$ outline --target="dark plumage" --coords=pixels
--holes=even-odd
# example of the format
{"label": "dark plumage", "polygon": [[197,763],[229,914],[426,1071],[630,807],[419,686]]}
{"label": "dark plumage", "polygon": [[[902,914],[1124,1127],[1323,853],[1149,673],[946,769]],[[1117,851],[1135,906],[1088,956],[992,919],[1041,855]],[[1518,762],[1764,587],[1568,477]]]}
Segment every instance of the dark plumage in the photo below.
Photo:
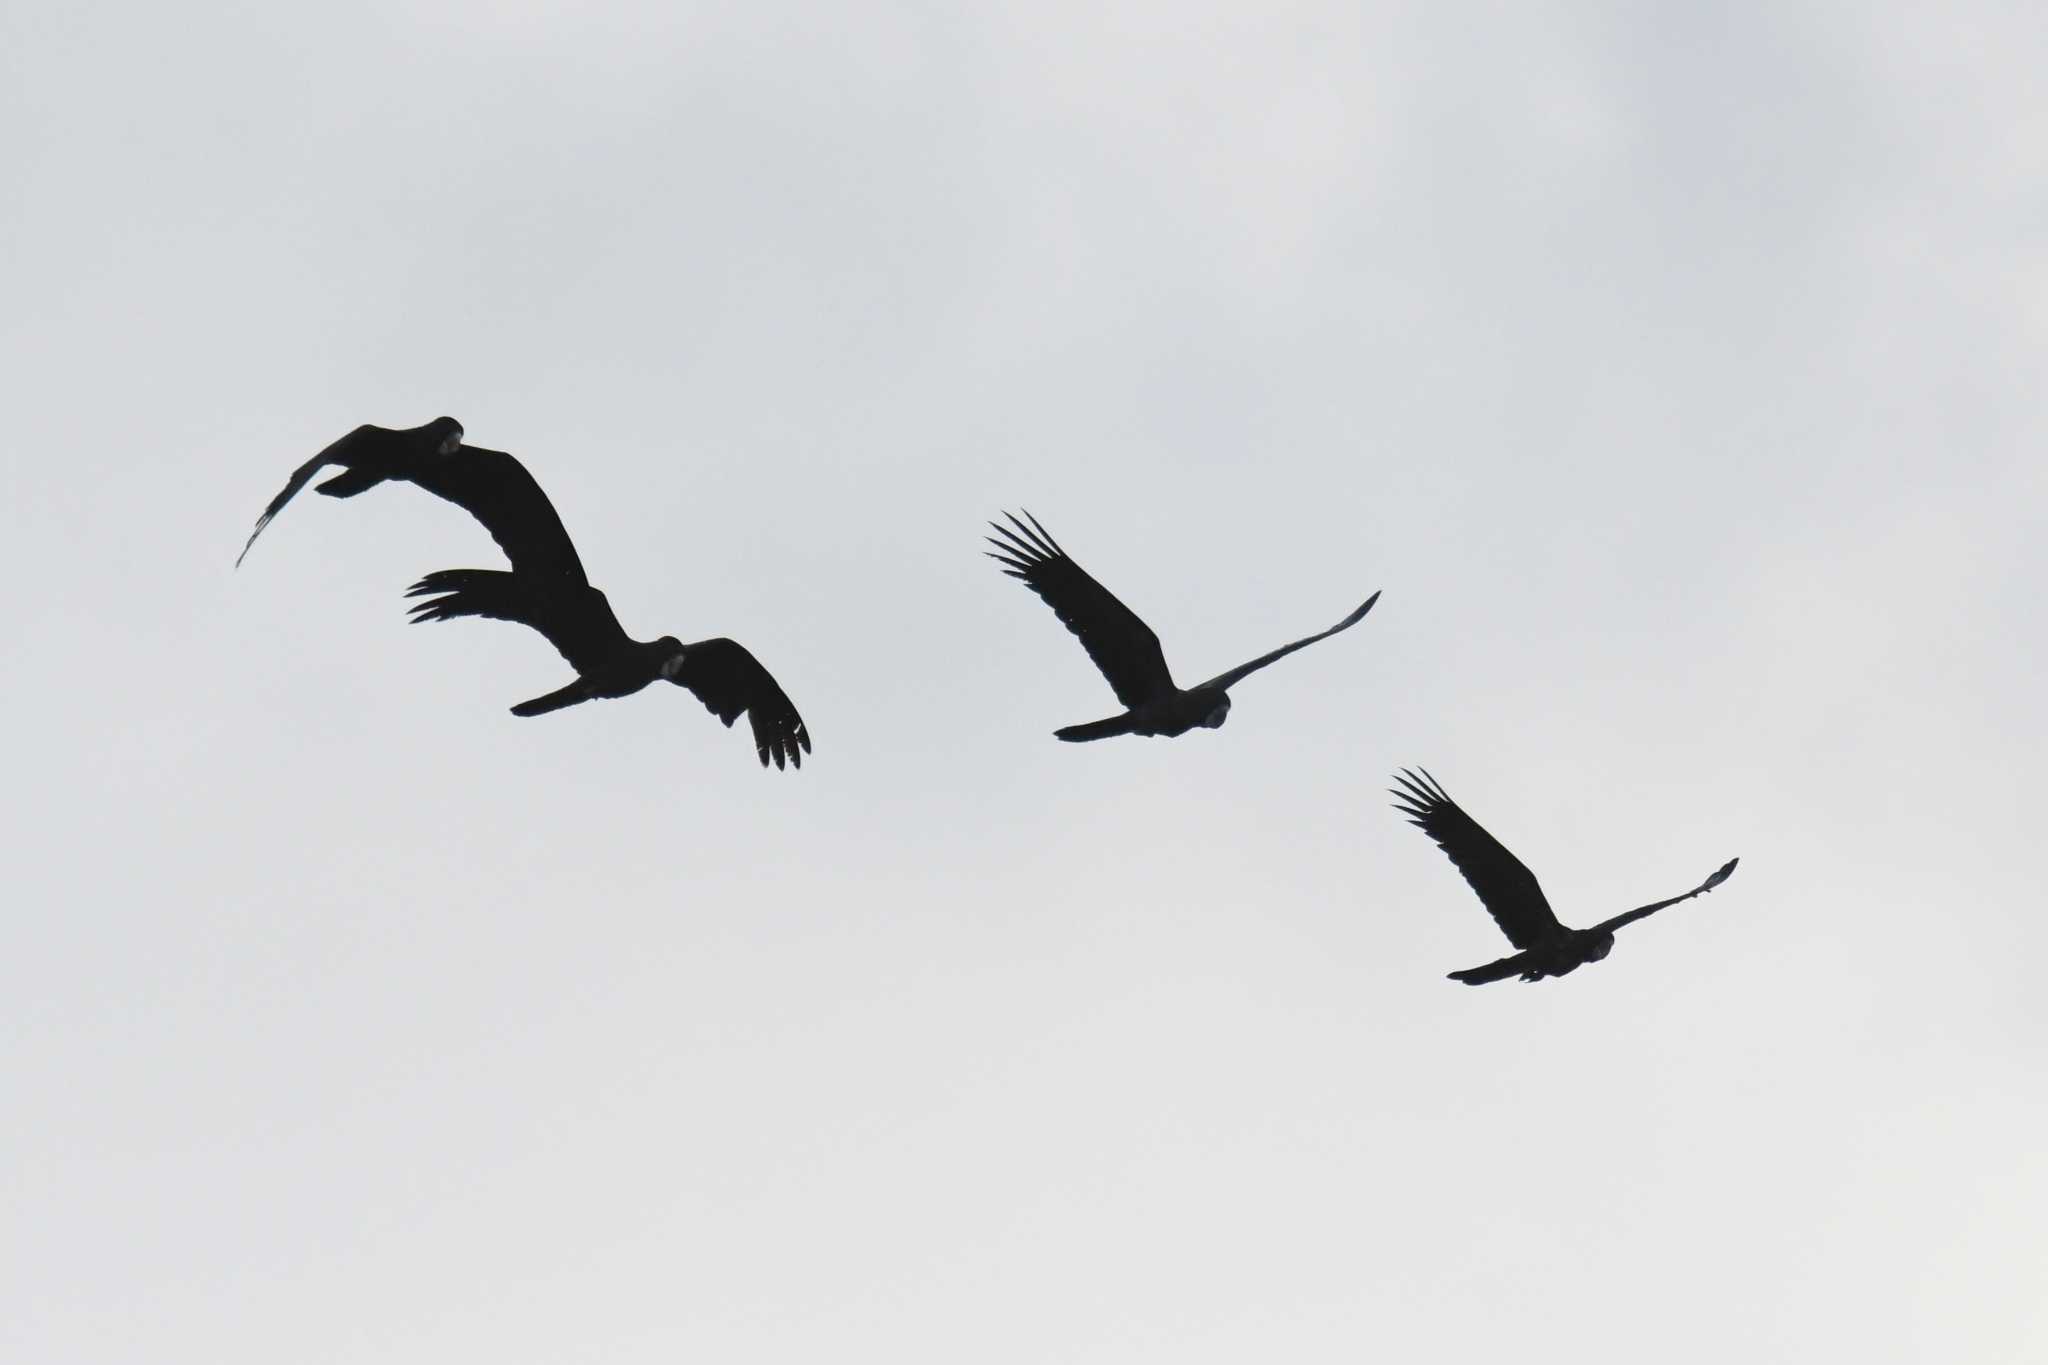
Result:
{"label": "dark plumage", "polygon": [[1397,776],[1396,807],[1446,851],[1518,953],[1480,967],[1449,973],[1450,978],[1476,986],[1518,975],[1527,982],[1562,975],[1609,955],[1618,927],[1711,890],[1729,878],[1740,859],[1731,859],[1688,893],[1626,912],[1587,929],[1569,929],[1556,918],[1532,872],[1456,804],[1424,769],[1418,774],[1405,769]]}
{"label": "dark plumage", "polygon": [[1010,527],[990,522],[997,534],[986,539],[997,548],[988,554],[1039,595],[1078,639],[1126,709],[1123,715],[1055,730],[1058,739],[1080,742],[1129,733],[1150,736],[1178,736],[1197,726],[1216,728],[1223,724],[1231,706],[1227,690],[1243,678],[1293,652],[1357,624],[1381,595],[1377,591],[1351,614],[1327,630],[1288,644],[1187,690],[1175,686],[1155,632],[1065,553],[1027,510],[1028,525],[1006,512]]}
{"label": "dark plumage", "polygon": [[662,678],[688,688],[727,726],[747,713],[761,764],[800,766],[812,743],[801,718],[774,678],[743,646],[724,638],[685,644],[670,635],[648,643],[627,636],[600,590],[590,586],[579,557],[551,503],[523,465],[509,454],[463,444],[461,424],[445,417],[408,431],[362,425],[301,466],[265,510],[242,553],[300,489],[326,465],[342,465],[345,472],[318,486],[318,493],[351,497],[387,480],[409,481],[471,512],[506,554],[512,571],[461,569],[432,573],[413,585],[407,596],[429,598],[410,608],[415,622],[478,616],[524,623],[544,635],[579,674],[575,682],[510,709],[518,716],[535,716],[595,698],[627,696]]}

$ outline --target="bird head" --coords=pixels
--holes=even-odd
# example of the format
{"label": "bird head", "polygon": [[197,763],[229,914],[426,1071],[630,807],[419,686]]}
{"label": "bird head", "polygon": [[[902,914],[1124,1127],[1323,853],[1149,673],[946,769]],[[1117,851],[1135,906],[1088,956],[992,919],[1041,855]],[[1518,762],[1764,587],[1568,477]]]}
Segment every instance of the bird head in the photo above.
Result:
{"label": "bird head", "polygon": [[1611,932],[1601,934],[1591,940],[1587,946],[1584,961],[1589,962],[1597,962],[1609,955],[1614,943],[1614,937]]}
{"label": "bird head", "polygon": [[444,416],[433,420],[422,429],[437,456],[452,455],[461,448],[465,434],[462,426],[455,418]]}
{"label": "bird head", "polygon": [[1220,728],[1225,722],[1231,707],[1230,697],[1225,693],[1219,695],[1214,705],[1199,723],[1205,728]]}
{"label": "bird head", "polygon": [[680,641],[671,636],[665,636],[656,642],[656,646],[665,652],[660,667],[660,676],[672,682],[682,685],[679,675],[686,661],[687,651]]}

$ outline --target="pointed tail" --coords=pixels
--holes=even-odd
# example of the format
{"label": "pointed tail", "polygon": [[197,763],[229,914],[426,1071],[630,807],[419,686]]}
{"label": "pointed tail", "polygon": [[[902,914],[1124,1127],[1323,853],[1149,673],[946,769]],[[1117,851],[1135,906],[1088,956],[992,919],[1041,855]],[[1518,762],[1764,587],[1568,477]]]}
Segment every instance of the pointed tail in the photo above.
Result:
{"label": "pointed tail", "polygon": [[537,716],[568,707],[590,699],[581,679],[557,690],[510,707],[512,714],[522,717]]}
{"label": "pointed tail", "polygon": [[1522,974],[1527,954],[1519,953],[1482,966],[1449,973],[1447,978],[1471,985],[1486,984]]}
{"label": "pointed tail", "polygon": [[1131,732],[1135,722],[1130,713],[1088,723],[1066,727],[1054,732],[1058,739],[1070,742],[1085,742],[1106,738]]}

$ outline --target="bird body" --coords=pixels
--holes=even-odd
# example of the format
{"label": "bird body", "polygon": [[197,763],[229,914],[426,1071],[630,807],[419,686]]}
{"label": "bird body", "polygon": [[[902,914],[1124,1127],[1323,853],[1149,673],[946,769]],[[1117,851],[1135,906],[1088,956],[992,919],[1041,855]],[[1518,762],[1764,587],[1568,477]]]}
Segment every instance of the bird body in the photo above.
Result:
{"label": "bird body", "polygon": [[673,678],[688,651],[674,636],[648,642],[627,639],[625,646],[561,689],[513,706],[512,713],[524,717],[539,715],[587,700],[624,698],[638,692],[657,681]]}
{"label": "bird body", "polygon": [[1525,982],[1563,976],[1586,964],[1604,959],[1614,946],[1613,933],[1594,930],[1574,930],[1560,926],[1561,933],[1526,950],[1483,966],[1449,973],[1450,979],[1476,985],[1518,976]]}
{"label": "bird body", "polygon": [[1740,859],[1731,859],[1690,892],[1623,913],[1590,928],[1573,929],[1558,921],[1533,873],[1449,797],[1426,769],[1417,774],[1404,769],[1396,778],[1396,807],[1436,842],[1453,861],[1518,953],[1484,965],[1451,973],[1449,978],[1477,986],[1517,975],[1525,982],[1566,975],[1583,965],[1604,959],[1613,948],[1615,930],[1638,919],[1711,890],[1729,878]]}
{"label": "bird body", "polygon": [[339,464],[345,469],[315,490],[331,496],[352,497],[387,480],[409,481],[471,512],[506,553],[511,570],[458,569],[435,572],[413,584],[406,595],[425,599],[410,609],[415,623],[474,616],[518,622],[541,632],[578,673],[570,684],[512,707],[513,714],[530,718],[589,700],[628,696],[662,678],[688,688],[729,728],[741,714],[749,715],[760,763],[798,766],[812,745],[802,719],[773,677],[745,648],[724,637],[686,645],[670,635],[648,643],[627,636],[602,591],[591,585],[558,513],[526,468],[511,455],[464,444],[461,424],[445,416],[418,428],[398,430],[362,425],[302,465],[265,510],[242,553],[300,489],[325,466]]}
{"label": "bird body", "polygon": [[1293,652],[1354,625],[1377,603],[1378,591],[1334,627],[1282,647],[1194,687],[1183,689],[1174,684],[1157,635],[1135,614],[1067,555],[1027,510],[1028,525],[1006,512],[1010,527],[989,523],[998,535],[985,538],[997,548],[988,554],[1040,596],[1081,643],[1126,709],[1121,715],[1055,730],[1057,739],[1082,743],[1124,734],[1173,738],[1195,728],[1220,728],[1232,708],[1227,689],[1243,678]]}
{"label": "bird body", "polygon": [[1218,728],[1223,724],[1230,707],[1228,695],[1220,689],[1204,687],[1173,692],[1149,698],[1124,714],[1055,731],[1056,737],[1073,743],[1129,733],[1149,737],[1175,737],[1197,727]]}

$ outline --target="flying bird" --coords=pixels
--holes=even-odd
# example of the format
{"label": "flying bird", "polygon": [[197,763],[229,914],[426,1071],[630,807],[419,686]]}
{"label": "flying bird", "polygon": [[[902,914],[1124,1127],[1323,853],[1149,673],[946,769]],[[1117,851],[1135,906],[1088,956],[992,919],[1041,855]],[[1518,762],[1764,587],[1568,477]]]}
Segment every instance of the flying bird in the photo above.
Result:
{"label": "flying bird", "polygon": [[989,523],[997,535],[985,538],[997,549],[987,554],[1041,597],[1079,641],[1126,709],[1122,715],[1055,730],[1057,738],[1076,743],[1119,735],[1178,736],[1195,727],[1218,728],[1224,724],[1231,706],[1228,689],[1246,676],[1298,650],[1351,627],[1366,615],[1381,594],[1377,592],[1337,625],[1269,652],[1192,688],[1180,689],[1171,678],[1158,637],[1140,618],[1070,558],[1027,510],[1028,526],[1006,511],[1010,527]]}
{"label": "flying bird", "polygon": [[724,637],[686,644],[669,635],[648,643],[629,638],[600,590],[590,585],[576,550],[552,504],[524,466],[510,454],[465,444],[463,427],[444,416],[414,429],[394,430],[365,424],[333,443],[297,469],[260,518],[242,554],[292,497],[329,464],[344,470],[315,490],[334,497],[353,497],[386,480],[408,481],[469,511],[505,552],[512,570],[458,569],[432,573],[411,586],[406,596],[427,598],[409,609],[415,622],[478,616],[522,623],[543,634],[578,673],[573,683],[510,708],[515,716],[536,716],[595,698],[624,697],[662,678],[689,689],[728,727],[747,713],[761,764],[800,766],[812,743],[801,717],[775,680],[746,648]]}
{"label": "flying bird", "polygon": [[1455,803],[1425,769],[1418,775],[1405,769],[1394,778],[1402,787],[1388,790],[1397,798],[1396,807],[1443,849],[1468,882],[1518,953],[1483,966],[1450,973],[1448,978],[1476,986],[1519,975],[1524,982],[1565,975],[1585,964],[1606,958],[1614,943],[1614,930],[1657,911],[1712,890],[1730,877],[1740,859],[1730,859],[1697,887],[1683,894],[1623,913],[1587,929],[1570,929],[1558,921],[1531,871]]}

